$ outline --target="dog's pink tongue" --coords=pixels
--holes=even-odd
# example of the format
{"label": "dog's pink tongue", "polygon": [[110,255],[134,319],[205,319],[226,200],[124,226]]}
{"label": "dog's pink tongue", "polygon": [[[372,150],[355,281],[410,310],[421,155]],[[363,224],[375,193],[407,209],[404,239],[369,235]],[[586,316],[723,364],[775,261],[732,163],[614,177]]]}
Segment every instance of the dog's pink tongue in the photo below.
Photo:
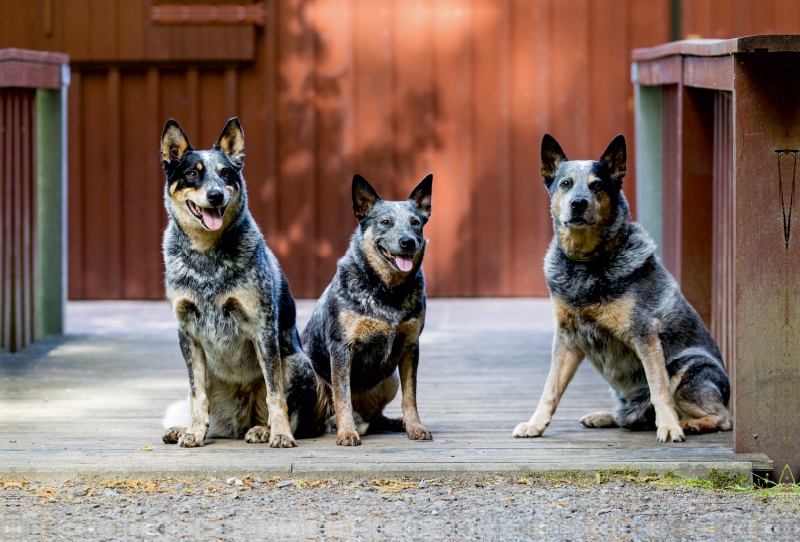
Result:
{"label": "dog's pink tongue", "polygon": [[404,258],[400,256],[396,256],[396,263],[399,269],[404,272],[408,272],[412,269],[413,265],[412,260]]}
{"label": "dog's pink tongue", "polygon": [[217,230],[221,227],[223,222],[221,214],[218,208],[208,208],[202,207],[203,221],[206,226],[211,230]]}

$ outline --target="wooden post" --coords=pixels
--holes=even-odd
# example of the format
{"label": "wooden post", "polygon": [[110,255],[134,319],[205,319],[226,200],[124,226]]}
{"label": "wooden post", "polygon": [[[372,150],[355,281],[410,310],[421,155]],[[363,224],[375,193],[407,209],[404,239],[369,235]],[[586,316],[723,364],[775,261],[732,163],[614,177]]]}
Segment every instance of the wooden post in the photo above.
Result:
{"label": "wooden post", "polygon": [[[738,453],[766,453],[774,463],[772,478],[778,481],[786,465],[800,477],[800,396],[795,389],[800,362],[800,256],[800,206],[793,203],[800,196],[797,159],[800,149],[800,35],[765,35],[726,40],[699,40],[678,42],[634,51],[633,80],[638,85],[662,90],[661,146],[663,201],[661,207],[664,262],[677,277],[686,296],[711,327],[711,331],[723,351],[732,383],[731,409],[734,421],[734,450]],[[652,129],[654,112],[637,106],[638,143],[645,145],[640,160],[654,157]]]}
{"label": "wooden post", "polygon": [[2,308],[0,320],[0,346],[13,352],[20,350],[32,341],[49,334],[61,334],[64,330],[66,299],[66,181],[66,90],[69,83],[68,55],[11,49],[0,50],[0,103],[3,107],[0,159],[0,184],[3,194],[3,228],[0,273],[2,277]]}

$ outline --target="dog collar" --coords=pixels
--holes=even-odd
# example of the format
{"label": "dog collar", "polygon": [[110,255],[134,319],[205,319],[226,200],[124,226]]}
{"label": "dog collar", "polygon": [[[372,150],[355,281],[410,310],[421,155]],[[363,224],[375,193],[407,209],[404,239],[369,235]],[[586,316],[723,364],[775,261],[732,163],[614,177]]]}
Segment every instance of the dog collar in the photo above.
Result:
{"label": "dog collar", "polygon": [[561,249],[564,253],[565,257],[572,261],[582,263],[594,261],[607,256],[613,256],[622,250],[627,245],[628,235],[627,225],[619,235],[614,240],[618,240],[617,245],[611,252],[606,253],[602,253],[594,257],[588,258],[580,258],[571,256]]}

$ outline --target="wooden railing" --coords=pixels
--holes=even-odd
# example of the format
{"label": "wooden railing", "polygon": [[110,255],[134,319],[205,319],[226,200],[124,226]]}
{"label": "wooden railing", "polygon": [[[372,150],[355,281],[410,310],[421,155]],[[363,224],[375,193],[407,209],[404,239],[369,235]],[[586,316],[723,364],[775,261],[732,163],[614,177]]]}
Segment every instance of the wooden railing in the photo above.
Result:
{"label": "wooden railing", "polygon": [[0,349],[16,352],[43,335],[63,333],[66,287],[66,144],[65,133],[66,87],[69,82],[68,59],[67,55],[12,49],[0,50],[0,340]]}
{"label": "wooden railing", "polygon": [[800,87],[800,35],[761,35],[728,40],[691,40],[634,51],[632,73],[636,98],[637,190],[641,221],[657,237],[665,265],[679,282],[685,295],[706,322],[723,353],[732,382],[732,409],[735,452],[765,452],[774,462],[777,476],[786,464],[800,474],[797,437],[800,432],[800,396],[795,389],[800,366],[800,226],[794,224],[800,217],[795,207],[797,156],[800,151],[800,111],[797,92]]}

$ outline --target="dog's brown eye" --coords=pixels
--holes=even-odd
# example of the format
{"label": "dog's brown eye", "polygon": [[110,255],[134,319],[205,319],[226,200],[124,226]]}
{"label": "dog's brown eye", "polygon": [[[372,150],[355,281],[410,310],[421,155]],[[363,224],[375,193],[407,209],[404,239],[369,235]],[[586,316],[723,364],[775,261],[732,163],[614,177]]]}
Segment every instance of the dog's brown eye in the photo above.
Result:
{"label": "dog's brown eye", "polygon": [[411,221],[412,226],[416,227],[420,225],[420,221],[416,219],[415,219]]}
{"label": "dog's brown eye", "polygon": [[567,180],[565,180],[560,183],[561,187],[566,188],[570,188],[571,184],[571,181]]}
{"label": "dog's brown eye", "polygon": [[390,226],[391,224],[390,220],[384,219],[386,220],[383,220],[379,223],[383,226]]}
{"label": "dog's brown eye", "polygon": [[226,167],[226,169],[223,169],[221,172],[222,177],[226,179],[229,177],[229,171]]}
{"label": "dog's brown eye", "polygon": [[193,179],[197,177],[198,176],[198,172],[195,170],[191,170],[187,173],[187,177]]}
{"label": "dog's brown eye", "polygon": [[594,192],[600,192],[602,188],[602,184],[598,182],[591,184],[590,189]]}

